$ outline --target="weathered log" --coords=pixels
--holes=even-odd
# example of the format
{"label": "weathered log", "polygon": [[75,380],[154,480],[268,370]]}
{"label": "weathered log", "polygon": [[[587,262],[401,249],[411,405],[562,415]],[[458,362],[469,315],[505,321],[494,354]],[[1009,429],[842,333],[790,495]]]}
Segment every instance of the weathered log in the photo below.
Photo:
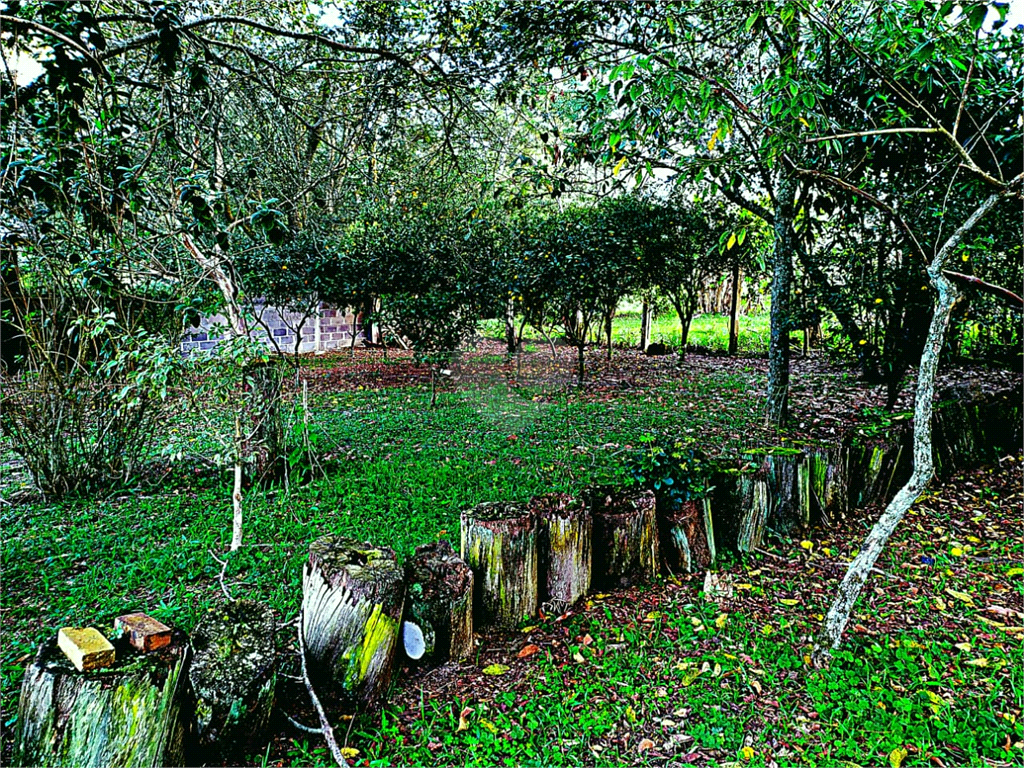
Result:
{"label": "weathered log", "polygon": [[614,588],[647,582],[657,576],[659,565],[659,546],[654,494],[649,491],[622,490],[598,486],[588,490],[583,499],[592,512],[594,521],[593,539],[594,543],[593,582],[595,587],[603,589]]}
{"label": "weathered log", "polygon": [[798,467],[798,478],[800,513],[801,522],[806,526],[822,521],[832,522],[848,511],[848,451],[842,447],[832,446],[828,447],[820,446],[807,449],[803,459]]}
{"label": "weathered log", "polygon": [[489,624],[508,629],[515,628],[523,618],[537,616],[539,595],[537,523],[527,506],[521,504],[483,503],[461,514],[461,554],[474,573],[474,615],[478,624]]}
{"label": "weathered log", "polygon": [[905,439],[906,435],[898,433],[883,439],[875,439],[862,441],[856,440],[851,444],[849,456],[850,492],[855,507],[859,508],[876,502],[887,503],[909,475],[912,468],[910,464],[912,449]]}
{"label": "weathered log", "polygon": [[275,619],[270,607],[254,601],[240,600],[216,608],[207,614],[193,633],[191,641],[193,656],[189,677],[195,697],[197,759],[193,763],[236,759],[258,750],[272,711],[276,680],[275,649]]}
{"label": "weathered log", "polygon": [[390,681],[398,641],[405,596],[404,574],[393,551],[344,537],[328,536],[312,542],[303,577],[303,636],[307,651],[311,678],[321,697],[345,706],[371,710],[379,706]]}
{"label": "weathered log", "polygon": [[79,672],[60,650],[54,637],[44,643],[24,675],[20,696],[13,757],[15,766],[53,765],[83,767],[183,766],[187,715],[185,682],[190,655],[185,635],[175,631],[170,644],[146,655],[134,651],[125,636],[113,641],[116,658],[114,668]]}
{"label": "weathered log", "polygon": [[690,572],[707,569],[714,562],[716,555],[711,500],[706,498],[683,502],[679,508],[667,510],[663,513],[659,510],[659,539],[663,565],[669,573]]}
{"label": "weathered log", "polygon": [[[448,541],[442,540],[435,543],[419,546],[407,565],[408,592],[406,618],[417,626],[422,634],[423,649],[420,658],[427,663],[439,664],[449,659],[459,661],[469,658],[473,649],[473,593],[474,575],[469,566],[456,554]],[[405,643],[407,654],[413,659],[409,643]],[[410,642],[415,638],[415,633],[410,629]]]}
{"label": "weathered log", "polygon": [[593,544],[593,520],[589,510],[578,500],[566,494],[554,493],[533,498],[529,507],[537,519],[539,528],[541,600],[554,612],[560,613],[589,592],[592,576]]}
{"label": "weathered log", "polygon": [[776,447],[749,451],[744,454],[745,467],[754,470],[741,473],[740,480],[741,507],[738,538],[738,548],[742,551],[750,551],[760,546],[765,533],[769,528],[785,535],[790,534],[801,525],[801,511],[799,498],[798,467],[802,460],[803,453],[796,449]]}

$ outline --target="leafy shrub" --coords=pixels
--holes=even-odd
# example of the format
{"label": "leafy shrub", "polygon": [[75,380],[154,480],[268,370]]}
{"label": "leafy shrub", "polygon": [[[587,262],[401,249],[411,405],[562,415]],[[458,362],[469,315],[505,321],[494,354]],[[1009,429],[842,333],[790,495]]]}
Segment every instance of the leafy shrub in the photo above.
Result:
{"label": "leafy shrub", "polygon": [[634,483],[647,487],[654,492],[660,505],[664,504],[668,509],[678,509],[684,502],[706,498],[713,488],[710,484],[715,466],[696,445],[693,439],[669,441],[652,435],[646,435],[639,439],[643,446],[633,452],[626,463],[629,476]]}

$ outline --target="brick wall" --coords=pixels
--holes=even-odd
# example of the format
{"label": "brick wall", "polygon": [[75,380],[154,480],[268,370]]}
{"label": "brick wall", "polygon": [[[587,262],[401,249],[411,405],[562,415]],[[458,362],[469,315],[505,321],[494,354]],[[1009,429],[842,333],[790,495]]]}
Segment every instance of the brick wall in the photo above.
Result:
{"label": "brick wall", "polygon": [[[251,333],[252,338],[262,341],[272,350],[290,354],[295,351],[296,337],[298,333],[300,353],[320,352],[343,348],[351,345],[353,328],[355,327],[357,346],[365,339],[362,324],[357,325],[355,315],[349,309],[341,310],[321,304],[317,312],[304,319],[302,314],[279,309],[257,302],[255,310],[261,321]],[[181,351],[186,354],[212,350],[221,339],[228,320],[222,315],[202,316],[199,328],[188,329],[181,343]]]}

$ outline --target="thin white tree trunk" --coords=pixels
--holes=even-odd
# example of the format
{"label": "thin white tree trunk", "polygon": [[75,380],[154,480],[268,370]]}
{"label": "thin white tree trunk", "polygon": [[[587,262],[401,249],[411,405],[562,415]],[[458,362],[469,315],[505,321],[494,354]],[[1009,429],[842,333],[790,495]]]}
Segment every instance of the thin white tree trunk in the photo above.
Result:
{"label": "thin white tree trunk", "polygon": [[989,196],[944,244],[928,268],[928,274],[939,295],[924,347],[918,372],[915,400],[913,473],[909,480],[888,505],[866,538],[858,554],[851,563],[839,587],[837,596],[826,617],[814,652],[818,660],[823,662],[839,645],[853,608],[870,573],[888,540],[906,513],[924,490],[933,477],[932,434],[932,418],[935,380],[942,348],[953,306],[959,294],[958,289],[942,275],[943,265],[965,236],[1002,196],[998,193]]}
{"label": "thin white tree trunk", "polygon": [[[240,453],[236,453],[234,468],[234,480],[232,497],[233,519],[232,541],[231,542],[230,551],[235,551],[241,546],[243,531],[242,496],[243,465]],[[236,416],[236,443],[241,445],[241,425],[240,418]]]}

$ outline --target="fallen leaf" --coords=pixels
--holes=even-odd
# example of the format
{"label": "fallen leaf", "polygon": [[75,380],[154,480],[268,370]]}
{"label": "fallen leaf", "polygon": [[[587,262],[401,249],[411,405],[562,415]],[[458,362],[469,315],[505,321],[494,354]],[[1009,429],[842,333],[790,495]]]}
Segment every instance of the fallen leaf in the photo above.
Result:
{"label": "fallen leaf", "polygon": [[465,707],[460,714],[459,722],[456,733],[468,730],[469,728],[468,716],[474,711],[470,707]]}
{"label": "fallen leaf", "polygon": [[890,753],[888,757],[891,768],[900,768],[903,761],[908,755],[908,751],[904,748],[900,747],[900,748],[895,749]]}
{"label": "fallen leaf", "polygon": [[503,675],[509,671],[510,667],[506,665],[497,663],[486,666],[483,670],[483,674],[493,676]]}
{"label": "fallen leaf", "polygon": [[974,605],[973,598],[968,594],[948,588],[945,588],[945,593],[957,599],[970,605]]}
{"label": "fallen leaf", "polygon": [[341,756],[346,759],[353,759],[359,756],[361,752],[357,749],[352,747],[344,747],[340,749]]}
{"label": "fallen leaf", "polygon": [[973,659],[966,662],[966,664],[977,667],[982,668],[987,667],[989,664],[988,659],[984,657],[978,657],[980,658]]}
{"label": "fallen leaf", "polygon": [[728,614],[722,612],[715,620],[715,624],[717,628],[722,629],[727,625]]}
{"label": "fallen leaf", "polygon": [[740,757],[745,761],[750,761],[756,754],[753,748],[749,746],[744,746],[740,751]]}
{"label": "fallen leaf", "polygon": [[498,728],[491,722],[487,720],[480,720],[479,722],[480,726],[492,734],[496,734],[498,732]]}
{"label": "fallen leaf", "polygon": [[806,550],[810,551],[813,547],[813,542],[808,540],[804,540],[800,542],[800,547]]}
{"label": "fallen leaf", "polygon": [[652,740],[648,738],[643,738],[639,743],[638,747],[638,751],[642,753],[651,749],[654,748],[655,744]]}
{"label": "fallen leaf", "polygon": [[1008,577],[1011,577],[1020,575],[1024,575],[1024,568],[1011,568],[1004,574]]}
{"label": "fallen leaf", "polygon": [[523,634],[528,634],[533,631],[537,629],[539,627],[536,625],[532,625],[530,626],[525,627],[521,630]]}
{"label": "fallen leaf", "polygon": [[518,658],[525,658],[534,655],[540,651],[540,647],[534,644],[529,644],[524,647],[517,655]]}
{"label": "fallen leaf", "polygon": [[780,599],[780,603],[786,606],[794,606],[798,605],[800,601],[795,599]]}
{"label": "fallen leaf", "polygon": [[576,662],[581,664],[585,663],[586,659],[582,654],[577,651],[573,654],[573,658]]}
{"label": "fallen leaf", "polygon": [[971,644],[967,642],[962,643],[958,643],[954,645],[954,647],[964,652],[970,652],[972,648]]}
{"label": "fallen leaf", "polygon": [[625,716],[628,722],[635,724],[637,721],[637,716],[632,706],[627,706],[625,712]]}

